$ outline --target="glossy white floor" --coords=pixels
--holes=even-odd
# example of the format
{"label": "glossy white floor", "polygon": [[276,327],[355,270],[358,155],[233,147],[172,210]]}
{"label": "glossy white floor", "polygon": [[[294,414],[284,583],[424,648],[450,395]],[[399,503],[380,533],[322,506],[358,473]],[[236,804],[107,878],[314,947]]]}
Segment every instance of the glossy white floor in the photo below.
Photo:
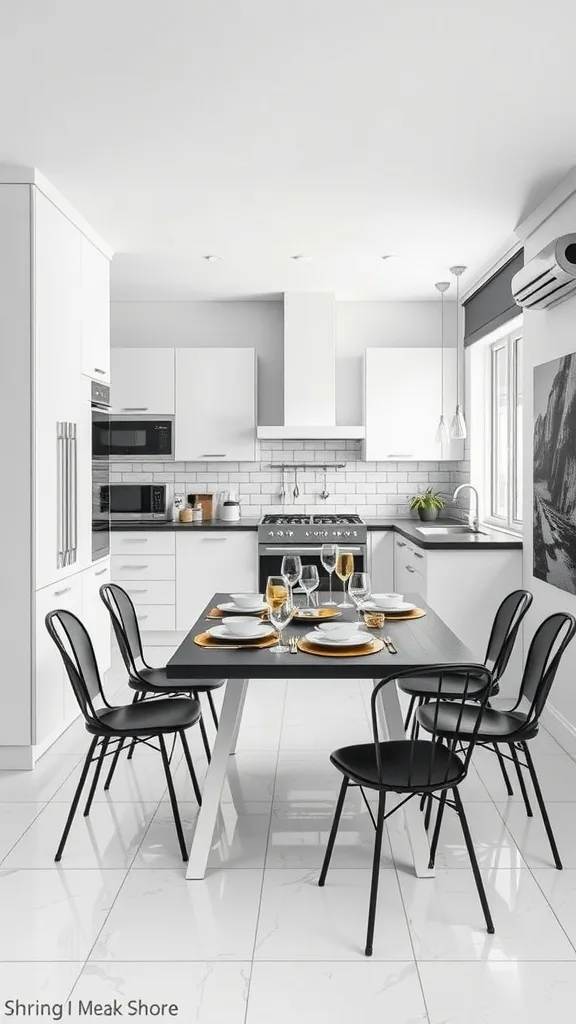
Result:
{"label": "glossy white floor", "polygon": [[[435,880],[416,879],[410,870],[405,837],[393,817],[383,855],[374,959],[363,958],[373,832],[358,795],[350,795],[325,889],[316,886],[340,779],[327,756],[339,744],[368,739],[368,689],[354,680],[335,685],[302,682],[252,682],[208,878],[187,884],[179,857],[159,757],[141,747],[131,763],[122,760],[109,795],[98,792],[90,818],[76,820],[60,867],[52,859],[87,745],[84,728],[78,721],[30,773],[0,772],[0,1000],[19,997],[31,1001],[138,999],[179,1004],[178,1019],[203,1024],[342,1023],[359,1016],[401,1024],[455,1022],[470,1024],[540,1024],[541,1019],[570,1020],[576,1000],[576,763],[545,733],[532,748],[566,870],[555,872],[539,817],[528,820],[517,795],[507,801],[495,759],[481,751],[462,791],[495,922],[496,935],[487,936],[457,820],[447,812]],[[175,772],[188,838],[193,834],[196,810],[189,781],[181,763]],[[118,690],[122,676],[116,667],[108,682],[110,694]],[[197,731],[191,738],[198,765],[204,767]],[[153,655],[160,664],[171,652],[157,648]]]}

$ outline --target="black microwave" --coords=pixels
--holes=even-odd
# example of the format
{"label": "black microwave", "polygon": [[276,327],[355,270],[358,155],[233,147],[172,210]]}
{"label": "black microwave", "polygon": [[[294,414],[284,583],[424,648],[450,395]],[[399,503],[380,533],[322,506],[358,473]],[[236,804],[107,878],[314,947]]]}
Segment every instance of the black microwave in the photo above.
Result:
{"label": "black microwave", "polygon": [[109,514],[112,521],[135,520],[149,520],[166,519],[170,510],[169,492],[166,485],[156,484],[122,484],[104,485],[100,491],[100,514]]}
{"label": "black microwave", "polygon": [[169,419],[139,419],[115,418],[111,416],[107,421],[93,423],[93,457],[102,457],[107,455],[111,458],[126,460],[147,461],[152,459],[169,460],[174,458],[174,422]]}

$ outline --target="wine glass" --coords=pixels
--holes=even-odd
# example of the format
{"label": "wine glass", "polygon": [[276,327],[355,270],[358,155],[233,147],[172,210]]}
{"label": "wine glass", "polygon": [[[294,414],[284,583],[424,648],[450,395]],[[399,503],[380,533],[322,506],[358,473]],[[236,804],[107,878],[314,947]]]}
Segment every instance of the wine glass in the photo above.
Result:
{"label": "wine glass", "polygon": [[290,588],[290,597],[293,604],[294,598],[293,591],[299,580],[302,570],[302,565],[300,555],[285,555],[282,560],[281,567],[281,573]]}
{"label": "wine glass", "polygon": [[310,594],[319,587],[319,581],[320,583],[318,569],[315,565],[306,565],[302,567],[300,581],[302,588],[306,591],[307,597],[307,610],[310,610]]}
{"label": "wine glass", "polygon": [[337,606],[341,608],[350,608],[354,606],[346,599],[345,584],[352,574],[354,570],[354,558],[352,552],[343,551],[339,549],[336,562],[335,570],[336,574],[343,583],[344,600]]}
{"label": "wine glass", "polygon": [[338,546],[334,544],[323,544],[321,550],[320,556],[322,565],[329,577],[329,600],[323,603],[329,606],[335,606],[336,602],[332,598],[332,575],[335,569],[338,552]]}
{"label": "wine glass", "polygon": [[278,633],[279,643],[272,650],[278,653],[287,653],[290,648],[282,643],[282,633],[285,627],[292,619],[295,609],[287,582],[283,576],[272,576],[267,579],[266,596],[270,621]]}
{"label": "wine glass", "polygon": [[371,584],[369,574],[365,572],[355,572],[351,575],[348,588],[348,592],[357,607],[358,624],[361,625],[360,613],[360,609],[363,602],[370,596],[371,590]]}

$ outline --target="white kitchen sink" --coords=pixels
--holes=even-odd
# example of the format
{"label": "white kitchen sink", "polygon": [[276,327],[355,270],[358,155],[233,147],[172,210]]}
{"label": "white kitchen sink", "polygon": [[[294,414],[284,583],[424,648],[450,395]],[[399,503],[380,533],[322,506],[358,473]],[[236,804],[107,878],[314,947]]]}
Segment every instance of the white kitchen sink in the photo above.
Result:
{"label": "white kitchen sink", "polygon": [[416,527],[417,531],[426,536],[441,535],[476,535],[478,534],[485,535],[483,531],[473,531],[470,527],[457,525],[451,526],[420,527]]}

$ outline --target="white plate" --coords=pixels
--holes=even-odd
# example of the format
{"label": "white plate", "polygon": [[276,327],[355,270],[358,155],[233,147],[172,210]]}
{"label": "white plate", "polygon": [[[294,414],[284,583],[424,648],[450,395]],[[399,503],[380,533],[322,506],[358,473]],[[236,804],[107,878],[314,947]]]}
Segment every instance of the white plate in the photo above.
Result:
{"label": "white plate", "polygon": [[248,616],[252,614],[257,614],[267,609],[267,605],[266,602],[262,602],[259,606],[248,608],[250,609],[240,607],[233,602],[227,602],[217,605],[218,610],[227,613],[236,613]]}
{"label": "white plate", "polygon": [[216,639],[231,641],[236,641],[262,639],[272,634],[274,631],[273,627],[268,623],[264,623],[256,630],[249,634],[237,634],[232,632],[226,627],[222,625],[213,627],[207,630],[208,634]]}
{"label": "white plate", "polygon": [[414,610],[416,606],[413,603],[405,602],[400,603],[392,608],[383,608],[378,606],[372,601],[367,601],[362,606],[362,610],[376,611],[380,611],[385,614],[405,613]]}
{"label": "white plate", "polygon": [[363,646],[370,643],[374,637],[364,632],[358,632],[351,637],[345,640],[338,640],[330,638],[318,631],[314,631],[306,634],[306,639],[310,642],[320,646],[333,647],[354,647]]}

